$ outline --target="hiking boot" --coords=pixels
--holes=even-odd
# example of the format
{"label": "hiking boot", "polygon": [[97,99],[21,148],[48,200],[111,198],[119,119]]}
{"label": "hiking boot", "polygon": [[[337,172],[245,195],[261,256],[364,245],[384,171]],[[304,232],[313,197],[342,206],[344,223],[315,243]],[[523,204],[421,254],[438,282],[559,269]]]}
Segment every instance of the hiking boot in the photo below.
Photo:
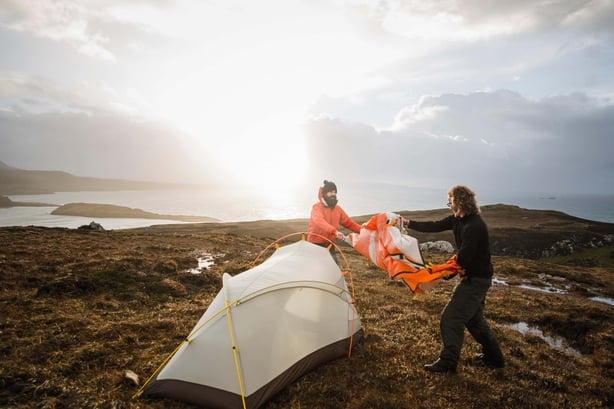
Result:
{"label": "hiking boot", "polygon": [[488,356],[483,353],[480,353],[475,356],[475,360],[487,367],[499,369],[504,367],[505,365],[504,361],[502,359],[498,360],[493,359],[488,357]]}
{"label": "hiking boot", "polygon": [[438,359],[438,360],[431,364],[424,365],[424,369],[429,372],[438,373],[455,373],[457,368],[453,365],[445,362],[440,359]]}

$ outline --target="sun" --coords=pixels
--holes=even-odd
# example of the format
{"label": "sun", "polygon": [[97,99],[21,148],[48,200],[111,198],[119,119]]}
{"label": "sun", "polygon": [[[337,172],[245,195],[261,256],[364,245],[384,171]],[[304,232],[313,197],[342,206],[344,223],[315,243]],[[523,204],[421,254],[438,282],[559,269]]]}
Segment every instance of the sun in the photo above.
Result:
{"label": "sun", "polygon": [[155,65],[156,74],[149,82],[155,96],[151,102],[155,115],[166,119],[198,140],[201,147],[225,166],[228,173],[241,184],[254,187],[289,186],[304,178],[308,170],[309,160],[301,127],[312,108],[323,96],[341,99],[373,86],[372,72],[375,65],[387,61],[379,53],[377,58],[368,58],[365,47],[381,50],[368,42],[358,42],[351,36],[352,30],[338,30],[339,19],[330,16],[324,19],[313,6],[304,5],[304,11],[293,10],[291,20],[274,19],[270,24],[259,24],[252,12],[268,14],[255,3],[248,10],[238,11],[227,22],[236,25],[235,30],[227,29],[229,36],[213,36],[207,24],[199,25],[193,36],[186,40],[185,51],[172,50],[173,59]]}
{"label": "sun", "polygon": [[291,119],[286,117],[285,121],[281,116],[273,120],[263,121],[245,130],[243,134],[221,148],[222,154],[228,170],[240,184],[252,188],[281,188],[294,186],[305,177],[307,169],[307,158],[304,139],[297,123],[293,123]]}

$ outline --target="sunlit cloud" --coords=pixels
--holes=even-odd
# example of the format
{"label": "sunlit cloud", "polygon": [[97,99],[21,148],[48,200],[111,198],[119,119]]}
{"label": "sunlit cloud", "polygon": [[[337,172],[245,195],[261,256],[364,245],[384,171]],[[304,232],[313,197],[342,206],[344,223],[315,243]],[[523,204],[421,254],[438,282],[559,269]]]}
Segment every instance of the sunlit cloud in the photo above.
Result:
{"label": "sunlit cloud", "polygon": [[[578,94],[533,101],[508,91],[495,91],[461,95],[455,94],[425,97],[417,104],[403,110],[408,115],[433,107],[446,106],[436,116],[403,122],[401,126],[385,131],[332,118],[317,118],[307,127],[311,152],[328,152],[314,157],[316,167],[325,173],[336,171],[340,176],[349,180],[384,180],[397,183],[423,186],[436,180],[443,185],[452,183],[460,177],[469,184],[493,190],[530,190],[538,187],[565,192],[579,191],[613,191],[614,185],[610,176],[614,169],[608,149],[614,147],[608,128],[614,125],[613,106],[603,107],[597,100]],[[334,152],[347,151],[347,160]],[[369,162],[375,166],[365,166]]]}
{"label": "sunlit cloud", "polygon": [[103,45],[108,41],[108,37],[98,32],[93,31],[88,23],[88,19],[95,18],[98,2],[82,3],[70,1],[30,0],[22,0],[20,1],[9,1],[3,7],[6,13],[0,14],[0,25],[10,30],[30,33],[36,36],[59,42],[63,42],[73,47],[79,52],[93,58],[110,61],[115,59],[115,55]]}
{"label": "sunlit cloud", "polygon": [[[541,160],[568,160],[572,155],[555,141],[570,135],[569,130],[594,135],[587,150],[601,159],[600,152],[592,143],[607,144],[599,109],[611,108],[614,83],[610,72],[612,1],[604,0],[591,2],[473,1],[403,1],[337,0],[321,2],[294,0],[135,1],[92,0],[88,1],[4,1],[0,6],[0,42],[7,51],[0,63],[0,111],[5,115],[0,130],[16,130],[18,124],[36,136],[44,122],[54,136],[72,132],[70,115],[84,115],[103,130],[94,134],[106,138],[105,128],[142,133],[131,140],[165,139],[163,146],[173,146],[173,138],[182,142],[173,156],[186,155],[186,163],[198,163],[200,158],[217,158],[220,172],[249,185],[292,184],[304,177],[320,174],[407,181],[409,165],[429,170],[417,180],[421,185],[449,179],[455,156],[474,158],[466,172],[471,179],[492,173],[481,166],[520,168],[516,173],[523,176]],[[207,174],[207,164],[183,168],[177,158],[175,177],[185,177],[187,168]],[[144,155],[136,150],[125,150],[121,155]],[[84,144],[72,144],[71,148],[86,149]],[[14,149],[15,157],[29,156]],[[400,154],[409,151],[410,162]]]}

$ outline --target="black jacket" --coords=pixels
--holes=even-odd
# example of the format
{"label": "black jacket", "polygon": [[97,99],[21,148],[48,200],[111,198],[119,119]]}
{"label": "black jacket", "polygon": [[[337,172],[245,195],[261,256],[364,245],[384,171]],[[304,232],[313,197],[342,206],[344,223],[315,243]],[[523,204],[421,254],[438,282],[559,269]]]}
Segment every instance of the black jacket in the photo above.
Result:
{"label": "black jacket", "polygon": [[491,262],[489,239],[487,226],[479,214],[476,214],[458,218],[452,215],[438,221],[422,222],[411,220],[408,228],[421,232],[439,232],[447,230],[453,230],[455,240],[457,249],[457,263],[464,269],[467,276],[490,278],[493,274],[493,268]]}

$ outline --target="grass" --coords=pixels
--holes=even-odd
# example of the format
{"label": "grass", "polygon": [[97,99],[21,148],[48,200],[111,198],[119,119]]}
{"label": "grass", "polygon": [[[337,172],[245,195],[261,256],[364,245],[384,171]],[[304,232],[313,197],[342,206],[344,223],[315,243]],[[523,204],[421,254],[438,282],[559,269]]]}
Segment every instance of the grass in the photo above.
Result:
{"label": "grass", "polygon": [[[185,403],[165,399],[132,398],[138,387],[124,376],[127,369],[135,372],[143,383],[190,331],[221,287],[221,273],[237,274],[246,269],[279,232],[276,222],[250,223],[244,232],[239,225],[214,227],[225,231],[214,231],[206,225],[180,226],[101,232],[29,227],[0,228],[0,406],[15,408],[191,408]],[[342,247],[349,261],[355,287],[356,303],[366,336],[355,346],[351,356],[326,363],[296,380],[265,405],[265,409],[343,408],[354,409],[389,408],[610,408],[614,401],[614,334],[612,324],[612,306],[587,299],[592,296],[614,297],[613,268],[608,262],[613,247],[592,250],[574,256],[595,258],[595,265],[579,265],[570,258],[538,260],[499,255],[493,258],[497,278],[507,283],[493,286],[488,295],[486,314],[500,342],[508,363],[502,371],[483,368],[472,360],[479,347],[467,333],[457,375],[435,375],[424,372],[422,365],[436,359],[439,349],[439,315],[457,281],[443,282],[430,293],[417,296],[398,283],[388,279],[385,272],[368,265],[365,259],[349,247]],[[537,336],[521,334],[508,326],[520,321],[538,327],[547,335],[563,337],[569,346],[583,353],[576,358],[553,348]],[[187,271],[197,267],[197,258],[203,253],[215,255],[215,264],[198,276]],[[540,286],[545,282],[566,290],[566,294],[552,294],[518,287],[522,284]],[[444,261],[449,255],[426,253],[423,258],[436,263]]]}
{"label": "grass", "polygon": [[596,267],[598,266],[610,268],[614,268],[614,249],[611,245],[607,247],[580,249],[576,252],[565,256],[553,257],[551,260],[552,262],[580,267]]}

